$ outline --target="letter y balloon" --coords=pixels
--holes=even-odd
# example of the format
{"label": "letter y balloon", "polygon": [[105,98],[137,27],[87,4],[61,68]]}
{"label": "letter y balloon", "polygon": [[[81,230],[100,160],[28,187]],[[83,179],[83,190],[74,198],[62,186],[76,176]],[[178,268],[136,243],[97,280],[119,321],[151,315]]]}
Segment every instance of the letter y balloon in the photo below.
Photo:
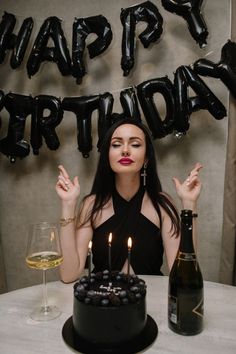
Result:
{"label": "letter y balloon", "polygon": [[206,40],[208,33],[207,27],[203,17],[200,10],[203,0],[189,0],[185,1],[173,0],[162,0],[162,4],[165,9],[170,12],[178,15],[183,17],[187,22],[189,30],[192,36],[202,49],[207,44]]}

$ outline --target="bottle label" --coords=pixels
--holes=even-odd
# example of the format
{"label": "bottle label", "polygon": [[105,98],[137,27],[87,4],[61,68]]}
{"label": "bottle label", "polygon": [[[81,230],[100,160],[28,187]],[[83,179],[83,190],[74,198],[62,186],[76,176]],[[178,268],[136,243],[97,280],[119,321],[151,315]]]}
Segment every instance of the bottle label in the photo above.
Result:
{"label": "bottle label", "polygon": [[196,261],[196,255],[197,254],[193,253],[179,252],[178,255],[178,260],[189,261]]}
{"label": "bottle label", "polygon": [[177,298],[173,296],[169,295],[169,309],[168,307],[169,315],[169,319],[172,323],[177,324],[178,319],[177,312]]}
{"label": "bottle label", "polygon": [[202,317],[203,317],[204,313],[204,302],[203,297],[201,300],[193,310],[193,314],[194,313],[199,316]]}
{"label": "bottle label", "polygon": [[202,327],[202,323],[204,312],[204,301],[202,295],[200,298],[196,295],[192,294],[187,295],[179,294],[179,298],[175,297],[176,296],[169,295],[168,308],[168,318],[169,320],[177,331],[185,333],[194,333]]}
{"label": "bottle label", "polygon": [[179,263],[183,261],[186,262],[191,262],[194,264],[196,271],[198,268],[198,264],[197,260],[196,255],[195,253],[189,253],[179,252],[178,254],[178,258],[177,258]]}

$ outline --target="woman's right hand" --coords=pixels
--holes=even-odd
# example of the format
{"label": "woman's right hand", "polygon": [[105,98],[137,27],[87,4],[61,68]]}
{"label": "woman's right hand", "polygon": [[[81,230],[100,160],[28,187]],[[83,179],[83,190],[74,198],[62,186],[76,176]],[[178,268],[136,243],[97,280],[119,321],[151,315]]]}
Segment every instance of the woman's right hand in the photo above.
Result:
{"label": "woman's right hand", "polygon": [[78,176],[74,176],[73,182],[70,178],[65,168],[61,165],[58,166],[59,170],[58,180],[55,187],[57,193],[62,202],[75,203],[76,203],[78,198],[80,194],[80,187],[79,183]]}

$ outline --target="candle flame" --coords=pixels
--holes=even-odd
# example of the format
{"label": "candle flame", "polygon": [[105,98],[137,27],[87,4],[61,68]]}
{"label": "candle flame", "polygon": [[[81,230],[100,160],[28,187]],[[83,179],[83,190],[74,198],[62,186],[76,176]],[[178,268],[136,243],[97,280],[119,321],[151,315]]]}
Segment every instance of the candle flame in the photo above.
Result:
{"label": "candle flame", "polygon": [[92,241],[90,239],[88,247],[89,249],[90,252],[92,248]]}
{"label": "candle flame", "polygon": [[112,233],[109,234],[109,238],[108,241],[110,245],[112,241]]}
{"label": "candle flame", "polygon": [[128,249],[131,249],[132,247],[132,239],[130,236],[128,239]]}

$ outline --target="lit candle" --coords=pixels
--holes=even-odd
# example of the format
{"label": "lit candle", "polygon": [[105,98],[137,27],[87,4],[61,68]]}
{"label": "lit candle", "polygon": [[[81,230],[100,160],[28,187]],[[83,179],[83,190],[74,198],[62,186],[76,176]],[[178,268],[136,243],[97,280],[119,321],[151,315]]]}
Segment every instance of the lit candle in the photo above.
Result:
{"label": "lit candle", "polygon": [[109,273],[109,277],[111,281],[111,247],[112,237],[112,233],[109,234],[108,243],[108,259]]}
{"label": "lit candle", "polygon": [[130,275],[130,263],[131,253],[132,243],[132,239],[130,236],[128,239],[128,270],[127,272],[129,277]]}
{"label": "lit candle", "polygon": [[88,270],[89,280],[91,276],[91,253],[92,245],[92,241],[89,241],[88,250]]}

